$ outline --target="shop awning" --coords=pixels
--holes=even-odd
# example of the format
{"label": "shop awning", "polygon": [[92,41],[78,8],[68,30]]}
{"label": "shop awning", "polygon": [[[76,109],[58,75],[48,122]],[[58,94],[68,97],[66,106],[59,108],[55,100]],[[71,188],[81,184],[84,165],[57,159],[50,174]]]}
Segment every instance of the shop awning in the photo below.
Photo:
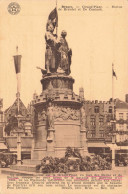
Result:
{"label": "shop awning", "polygon": [[108,146],[104,143],[102,142],[98,143],[94,142],[90,142],[92,143],[88,143],[88,147],[95,147],[99,148],[97,147],[104,148],[108,148],[110,146]]}
{"label": "shop awning", "polygon": [[106,145],[112,149],[114,145],[114,148],[117,150],[128,150],[128,146],[117,146],[117,144],[112,145],[114,144],[108,144]]}

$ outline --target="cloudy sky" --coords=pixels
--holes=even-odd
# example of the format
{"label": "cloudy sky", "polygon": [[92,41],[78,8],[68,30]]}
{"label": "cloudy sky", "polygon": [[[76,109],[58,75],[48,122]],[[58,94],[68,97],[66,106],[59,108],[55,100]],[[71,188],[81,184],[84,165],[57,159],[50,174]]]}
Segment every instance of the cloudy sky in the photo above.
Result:
{"label": "cloudy sky", "polygon": [[[72,58],[71,75],[75,80],[74,89],[75,93],[79,94],[79,87],[84,87],[85,95],[85,99],[90,100],[109,100],[112,96],[112,63],[114,63],[116,75],[118,79],[114,81],[114,97],[124,100],[124,96],[128,91],[127,85],[128,81],[128,3],[125,1],[90,1],[62,0],[58,0],[58,15],[59,19],[58,34],[59,36],[62,30],[67,30],[67,40],[73,53]],[[21,70],[21,98],[26,106],[31,100],[35,91],[39,94],[41,93],[41,86],[40,82],[41,78],[41,71],[35,68],[38,66],[44,68],[45,54],[45,42],[44,38],[47,19],[50,12],[54,9],[56,4],[54,0],[27,0],[17,1],[22,9],[18,15],[12,15],[6,10],[11,1],[5,0],[7,1],[0,1],[0,96],[4,101],[4,108],[6,108],[14,102],[15,98],[17,85],[16,84],[16,76],[14,66],[13,57],[16,53],[16,46],[18,45],[20,54],[22,55]],[[93,5],[102,7],[102,11],[93,11],[88,9],[84,12],[83,7]],[[77,10],[64,11],[61,6],[72,6]],[[112,8],[112,6],[119,6],[123,8]]]}

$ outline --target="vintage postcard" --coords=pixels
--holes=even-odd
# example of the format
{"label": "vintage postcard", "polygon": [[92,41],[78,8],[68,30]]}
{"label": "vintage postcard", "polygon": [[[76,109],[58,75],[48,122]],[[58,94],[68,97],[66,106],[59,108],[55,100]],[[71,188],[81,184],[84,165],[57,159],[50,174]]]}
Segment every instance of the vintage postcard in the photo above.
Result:
{"label": "vintage postcard", "polygon": [[61,194],[68,193],[88,193],[92,192],[97,193],[128,194],[128,186],[127,182],[128,176],[128,89],[127,85],[128,81],[128,0],[18,0],[14,1],[8,0],[0,0],[0,114],[0,194],[23,193],[38,193],[42,194],[51,193]]}

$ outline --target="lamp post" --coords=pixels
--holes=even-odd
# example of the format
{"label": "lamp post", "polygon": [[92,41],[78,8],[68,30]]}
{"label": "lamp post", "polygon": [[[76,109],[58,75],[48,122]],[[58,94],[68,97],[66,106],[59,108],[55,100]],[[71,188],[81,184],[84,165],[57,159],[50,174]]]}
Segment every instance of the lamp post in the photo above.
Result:
{"label": "lamp post", "polygon": [[21,135],[19,134],[23,133],[18,129],[17,134],[17,165],[21,165]]}
{"label": "lamp post", "polygon": [[17,135],[17,165],[21,165],[21,134],[24,132],[22,131],[24,130],[20,129],[19,124],[20,115],[17,115],[18,124]]}
{"label": "lamp post", "polygon": [[115,167],[115,152],[116,138],[115,140],[116,136],[116,131],[115,126],[116,120],[112,119],[114,120],[109,121],[111,122],[112,130],[112,132],[110,133],[112,136],[112,169],[116,168]]}

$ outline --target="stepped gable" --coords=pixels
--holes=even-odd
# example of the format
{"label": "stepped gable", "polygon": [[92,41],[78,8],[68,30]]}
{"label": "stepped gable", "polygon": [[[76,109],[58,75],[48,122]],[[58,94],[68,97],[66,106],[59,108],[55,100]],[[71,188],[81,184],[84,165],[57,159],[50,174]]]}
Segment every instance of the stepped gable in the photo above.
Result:
{"label": "stepped gable", "polygon": [[119,99],[117,99],[116,102],[116,108],[119,109],[128,109],[128,103],[125,102]]}
{"label": "stepped gable", "polygon": [[[18,99],[16,99],[12,105],[11,107],[10,105],[10,107],[6,109],[4,113],[5,113],[5,121],[7,122],[10,117],[15,116],[17,115],[18,111]],[[19,101],[19,114],[24,117],[26,117],[28,114],[28,110],[27,109],[21,100],[20,98]]]}

